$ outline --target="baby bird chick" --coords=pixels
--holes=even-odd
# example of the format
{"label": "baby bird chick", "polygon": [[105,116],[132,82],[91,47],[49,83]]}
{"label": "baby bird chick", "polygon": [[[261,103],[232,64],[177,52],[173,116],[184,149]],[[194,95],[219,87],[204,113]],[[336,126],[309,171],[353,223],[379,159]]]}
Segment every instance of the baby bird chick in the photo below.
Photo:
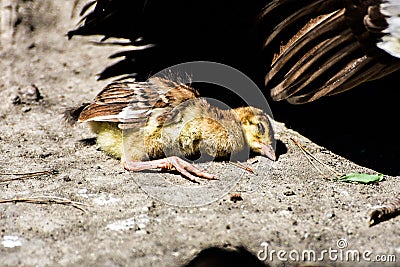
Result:
{"label": "baby bird chick", "polygon": [[247,149],[267,157],[275,161],[274,140],[272,128],[267,116],[262,110],[252,107],[242,107],[234,109],[222,109],[212,105],[199,95],[196,90],[184,84],[179,84],[163,78],[152,78],[145,82],[115,82],[108,85],[96,96],[94,102],[69,111],[69,115],[79,122],[87,122],[97,137],[97,143],[102,150],[111,155],[120,159],[124,169],[131,171],[138,171],[157,168],[175,170],[190,180],[196,183],[196,177],[215,179],[214,175],[201,171],[182,158],[198,158],[203,152],[215,158],[225,158],[236,154]]}

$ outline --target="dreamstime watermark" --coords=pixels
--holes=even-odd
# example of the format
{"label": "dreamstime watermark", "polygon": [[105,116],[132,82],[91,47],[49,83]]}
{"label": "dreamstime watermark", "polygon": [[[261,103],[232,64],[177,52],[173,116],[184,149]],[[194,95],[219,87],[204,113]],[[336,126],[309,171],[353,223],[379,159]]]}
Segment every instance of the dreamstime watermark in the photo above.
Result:
{"label": "dreamstime watermark", "polygon": [[[232,92],[245,104],[262,110],[271,118],[273,118],[271,110],[267,101],[263,93],[251,79],[241,72],[233,68],[223,64],[213,62],[199,61],[195,61],[176,65],[163,70],[149,78],[149,80],[156,77],[170,80],[179,84],[187,84],[198,83],[216,85]],[[213,180],[207,183],[193,184],[186,186],[175,184],[166,179],[165,174],[161,173],[155,174],[160,177],[150,177],[143,175],[135,175],[134,179],[143,190],[152,197],[171,205],[189,207],[204,205],[215,201],[221,198],[234,188],[247,171],[242,170],[238,171],[234,170],[230,175],[218,175],[218,180]],[[195,114],[200,117],[188,117],[184,114],[176,115],[174,112],[185,110],[185,106],[190,106],[194,100],[188,99],[172,109],[170,113],[173,118],[182,118],[183,121],[181,129],[171,129],[164,126],[169,124],[168,118],[164,123],[163,129],[161,131],[161,140],[164,134],[168,135],[168,142],[175,144],[179,151],[179,142],[180,132],[185,126],[191,124],[198,119],[207,116],[221,127],[227,129],[221,120],[220,122],[215,114]],[[254,191],[268,174],[267,173],[272,162],[267,161],[263,166],[263,175],[250,175],[246,176],[246,190],[249,192]],[[186,158],[182,155],[175,155],[176,151],[167,151],[164,146],[163,151],[166,156],[179,156],[187,161],[196,163],[201,162],[200,168],[206,172],[211,173],[210,166],[213,158],[203,161],[203,155],[195,161]],[[204,98],[208,103],[221,109],[231,109],[228,105],[229,101],[223,102],[219,100],[210,98]],[[132,138],[132,129],[123,130],[123,142],[124,152],[135,148],[130,148],[128,138]],[[245,149],[241,153],[241,158],[251,155],[249,149]],[[257,170],[259,165],[257,164],[252,165],[252,169]],[[142,132],[137,135],[138,137],[146,135]],[[159,98],[166,100],[165,94]],[[236,155],[231,155],[231,160],[236,161],[233,157]],[[226,168],[233,166],[225,164]],[[224,99],[223,95],[218,99]],[[145,147],[143,139],[143,149]]]}
{"label": "dreamstime watermark", "polygon": [[296,249],[288,251],[286,250],[279,250],[271,249],[267,242],[262,242],[261,245],[262,249],[258,251],[257,256],[260,261],[279,261],[284,262],[288,261],[297,262],[320,262],[324,261],[339,262],[363,262],[361,261],[370,262],[396,262],[396,255],[392,254],[374,254],[372,250],[362,250],[364,251],[348,249],[348,243],[346,239],[339,239],[336,243],[336,248],[331,247],[317,251],[312,249],[296,250]]}

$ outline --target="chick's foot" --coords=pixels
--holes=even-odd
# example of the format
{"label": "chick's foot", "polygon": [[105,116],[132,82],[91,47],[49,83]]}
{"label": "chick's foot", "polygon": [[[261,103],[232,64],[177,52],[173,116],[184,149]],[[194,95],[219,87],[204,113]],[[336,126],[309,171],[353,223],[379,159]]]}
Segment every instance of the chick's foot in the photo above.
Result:
{"label": "chick's foot", "polygon": [[175,156],[165,158],[156,160],[146,161],[123,161],[122,164],[125,169],[129,171],[137,171],[153,169],[158,168],[169,170],[176,170],[189,180],[193,182],[197,183],[196,178],[212,179],[216,179],[214,175],[205,172],[198,169],[188,162],[180,158]]}

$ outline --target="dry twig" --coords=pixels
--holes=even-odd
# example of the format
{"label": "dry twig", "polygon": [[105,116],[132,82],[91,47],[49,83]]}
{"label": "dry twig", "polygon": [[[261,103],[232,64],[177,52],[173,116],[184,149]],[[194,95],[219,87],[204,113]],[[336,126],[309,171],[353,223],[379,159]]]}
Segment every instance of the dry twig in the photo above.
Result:
{"label": "dry twig", "polygon": [[88,206],[85,204],[80,202],[72,201],[72,200],[60,197],[52,196],[34,196],[32,197],[19,197],[8,199],[0,199],[0,204],[3,203],[15,203],[20,202],[38,204],[57,204],[71,206],[80,210],[84,212],[88,211],[81,206]]}
{"label": "dry twig", "polygon": [[310,152],[294,138],[292,136],[290,139],[298,146],[306,157],[316,170],[322,174],[325,177],[329,179],[329,176],[327,175],[323,172],[316,166],[312,160],[312,159],[316,161],[333,173],[334,173],[337,178],[339,178],[343,176],[333,168],[323,162],[316,157]]}
{"label": "dry twig", "polygon": [[239,163],[240,162],[235,162],[229,161],[230,164],[237,167],[245,170],[254,174],[255,173],[254,170],[249,167]]}
{"label": "dry twig", "polygon": [[5,175],[9,175],[18,176],[16,177],[12,177],[8,178],[0,179],[0,184],[5,183],[11,182],[11,181],[28,179],[44,175],[50,175],[58,173],[56,170],[52,170],[48,171],[43,171],[28,173],[0,173],[0,175],[4,176]]}

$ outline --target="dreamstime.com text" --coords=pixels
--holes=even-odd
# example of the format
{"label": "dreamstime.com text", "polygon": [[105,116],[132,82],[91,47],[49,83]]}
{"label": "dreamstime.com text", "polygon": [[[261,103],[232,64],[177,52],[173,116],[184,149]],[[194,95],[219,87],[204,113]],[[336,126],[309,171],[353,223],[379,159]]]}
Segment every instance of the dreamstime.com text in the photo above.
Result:
{"label": "dreamstime.com text", "polygon": [[375,254],[370,250],[358,251],[360,250],[351,250],[347,248],[348,244],[346,239],[339,239],[336,244],[336,248],[331,248],[319,250],[319,251],[310,249],[300,250],[272,250],[267,242],[262,242],[261,247],[262,249],[258,251],[257,256],[261,261],[268,261],[272,262],[277,260],[283,262],[288,261],[299,262],[303,261],[314,262],[330,261],[335,262],[363,262],[361,261],[370,262],[396,262],[396,255],[392,254]]}

